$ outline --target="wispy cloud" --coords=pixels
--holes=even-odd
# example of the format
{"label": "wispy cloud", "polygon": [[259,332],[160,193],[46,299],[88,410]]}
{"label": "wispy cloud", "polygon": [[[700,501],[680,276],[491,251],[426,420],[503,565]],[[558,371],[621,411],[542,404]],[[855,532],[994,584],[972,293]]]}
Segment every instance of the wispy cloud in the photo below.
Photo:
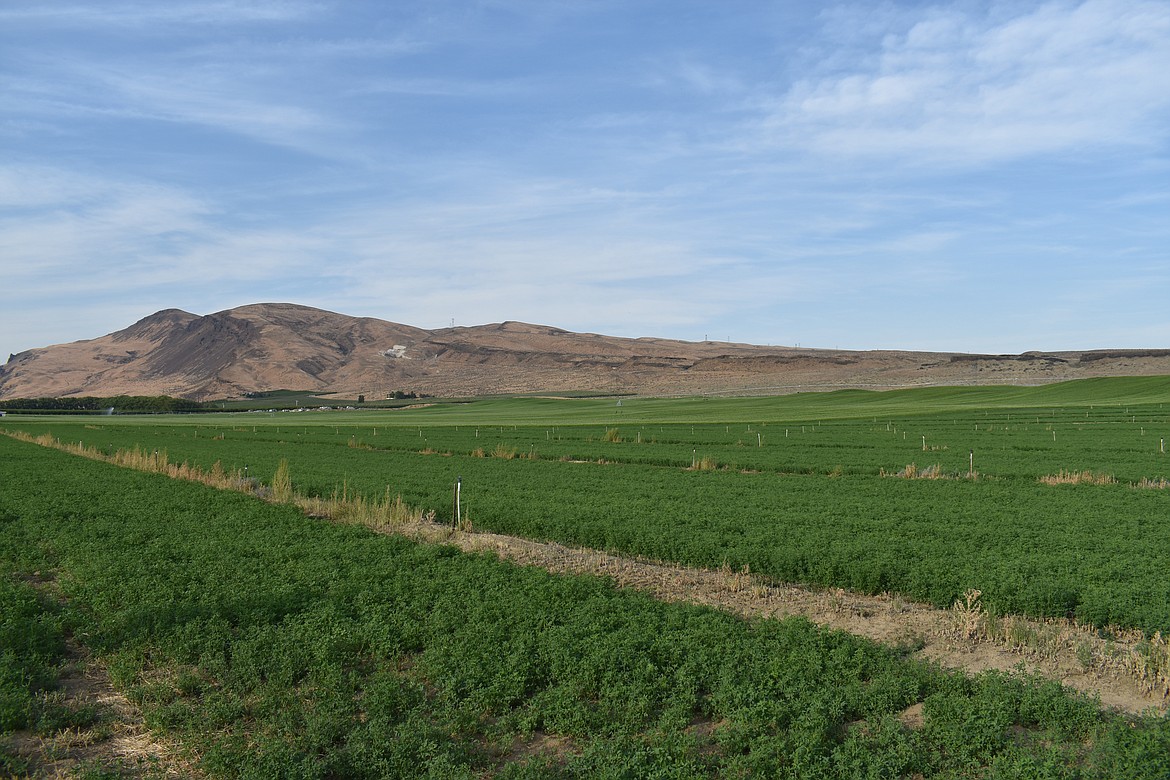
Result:
{"label": "wispy cloud", "polygon": [[56,58],[40,62],[39,75],[12,79],[9,93],[12,107],[41,120],[114,120],[170,122],[212,129],[277,146],[331,158],[342,157],[345,153],[338,136],[344,128],[343,120],[297,103],[281,101],[263,93],[259,86],[240,80],[243,74],[225,69],[188,70],[165,64],[99,65],[80,59]]}
{"label": "wispy cloud", "polygon": [[1083,3],[1053,2],[1005,18],[1006,6],[997,6],[994,14],[978,14],[940,7],[903,29],[884,33],[877,55],[852,63],[834,62],[832,71],[801,79],[778,100],[771,101],[757,140],[764,143],[846,157],[889,156],[964,167],[1097,145],[1149,145],[1166,134],[1164,122],[1170,99],[1163,74],[1170,73],[1170,6],[1164,3],[1091,0]]}
{"label": "wispy cloud", "polygon": [[246,22],[275,22],[297,20],[319,13],[327,7],[324,3],[289,0],[225,0],[218,2],[179,0],[162,3],[146,0],[142,2],[76,3],[37,3],[14,8],[0,9],[0,23],[12,24],[33,22],[39,25],[55,25],[61,27],[95,27],[149,28],[159,25],[177,26],[193,24],[218,26]]}
{"label": "wispy cloud", "polygon": [[[295,2],[17,2],[0,9],[5,78],[0,117],[0,255],[5,261],[0,333],[16,349],[113,330],[155,309],[176,306],[201,314],[259,300],[288,300],[427,326],[518,319],[621,335],[712,336],[775,343],[1008,350],[1051,347],[1063,330],[1118,344],[1110,334],[1170,334],[1170,317],[1132,297],[1165,300],[1167,165],[1163,158],[1170,120],[1170,5],[1152,0],[896,2],[723,10],[697,0],[662,3],[501,1],[348,4]],[[1112,277],[1141,281],[1125,289],[1104,283]],[[1076,330],[1069,311],[1091,323]]]}

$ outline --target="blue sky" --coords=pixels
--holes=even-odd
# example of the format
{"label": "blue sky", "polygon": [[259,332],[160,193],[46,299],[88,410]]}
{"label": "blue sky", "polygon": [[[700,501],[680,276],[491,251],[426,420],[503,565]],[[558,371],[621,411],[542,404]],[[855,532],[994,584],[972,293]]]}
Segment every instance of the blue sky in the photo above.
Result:
{"label": "blue sky", "polygon": [[429,328],[517,320],[608,334],[826,347],[996,352],[1117,347],[1170,347],[1170,1],[833,3],[663,0],[145,1],[6,0],[0,11],[0,354],[101,335],[165,307],[203,314],[254,302],[287,301]]}

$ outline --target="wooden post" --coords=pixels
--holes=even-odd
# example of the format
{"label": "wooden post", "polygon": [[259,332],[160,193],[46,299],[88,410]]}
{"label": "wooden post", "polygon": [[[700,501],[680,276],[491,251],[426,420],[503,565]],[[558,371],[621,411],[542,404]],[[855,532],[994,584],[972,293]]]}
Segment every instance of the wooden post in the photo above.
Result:
{"label": "wooden post", "polygon": [[757,434],[758,438],[758,447],[762,447],[762,434],[758,432]]}
{"label": "wooden post", "polygon": [[973,448],[969,455],[969,475],[972,476],[974,475],[973,460]]}

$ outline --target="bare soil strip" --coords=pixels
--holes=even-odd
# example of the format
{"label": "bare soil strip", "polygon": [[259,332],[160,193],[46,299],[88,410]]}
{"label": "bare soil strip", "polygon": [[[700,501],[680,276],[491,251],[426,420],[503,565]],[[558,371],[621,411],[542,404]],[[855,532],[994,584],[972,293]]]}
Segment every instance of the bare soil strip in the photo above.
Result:
{"label": "bare soil strip", "polygon": [[977,594],[948,611],[886,595],[866,596],[839,590],[814,590],[788,585],[775,585],[747,572],[697,569],[626,558],[600,552],[490,533],[451,532],[447,541],[466,551],[489,551],[518,564],[538,566],[555,573],[593,574],[610,577],[619,586],[636,588],[664,601],[702,604],[748,617],[804,617],[816,623],[912,651],[915,656],[970,673],[992,669],[1037,674],[1099,698],[1103,706],[1131,713],[1167,713],[1165,682],[1140,675],[1142,664],[1132,659],[1145,657],[1150,642],[1133,633],[1105,640],[1095,631],[1066,621],[1038,621],[1015,617],[995,619],[980,607]]}

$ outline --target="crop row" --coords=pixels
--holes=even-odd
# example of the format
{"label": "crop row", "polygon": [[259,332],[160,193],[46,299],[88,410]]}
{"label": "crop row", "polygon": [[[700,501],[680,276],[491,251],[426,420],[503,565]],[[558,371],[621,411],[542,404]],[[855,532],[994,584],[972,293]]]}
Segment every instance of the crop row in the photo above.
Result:
{"label": "crop row", "polygon": [[[1170,540],[1165,531],[1166,491],[1133,489],[1125,480],[1164,479],[1167,461],[1151,432],[1132,429],[1137,412],[1156,417],[1156,408],[1135,409],[1128,420],[1093,419],[1098,409],[1065,409],[1054,450],[1048,423],[1022,420],[1023,411],[904,421],[823,421],[789,426],[785,445],[759,442],[784,433],[775,426],[662,424],[625,430],[587,426],[451,426],[262,424],[213,427],[155,421],[150,424],[27,422],[20,426],[107,449],[137,446],[209,468],[215,461],[268,481],[281,460],[288,460],[297,491],[322,497],[341,490],[371,498],[391,494],[450,519],[453,483],[462,477],[462,508],[478,528],[702,566],[746,567],[777,580],[846,588],[869,593],[892,591],[946,608],[970,588],[982,591],[985,605],[1002,613],[1075,618],[1097,625],[1170,632],[1170,582],[1163,576]],[[1121,475],[1117,484],[1045,486],[1039,476],[1079,470]],[[691,469],[700,452],[738,459],[736,469]],[[975,479],[970,477],[968,442],[981,436]],[[916,461],[922,473],[947,479],[895,478]],[[920,442],[909,448],[898,432],[910,429]],[[759,433],[755,447],[742,441]]]}
{"label": "crop row", "polygon": [[993,477],[1033,479],[1062,470],[1102,469],[1127,482],[1170,476],[1170,416],[1158,404],[1141,407],[989,410],[895,418],[839,419],[753,423],[626,423],[621,420],[595,425],[550,424],[537,426],[469,424],[433,425],[400,412],[342,416],[239,415],[213,423],[193,418],[161,417],[129,422],[114,422],[120,418],[34,422],[14,419],[7,425],[32,430],[74,430],[89,443],[136,441],[147,447],[173,439],[225,439],[288,444],[335,444],[392,451],[503,454],[552,460],[593,460],[686,468],[701,460],[720,468],[796,473],[876,474],[900,470],[910,463],[937,465],[942,473],[954,475],[974,470]]}
{"label": "crop row", "polygon": [[[307,519],[290,508],[101,464],[0,437],[0,565],[10,583],[37,571],[55,576],[62,603],[21,602],[63,615],[144,711],[150,728],[182,741],[212,777],[651,777],[984,775],[1065,777],[1160,776],[1170,770],[1170,730],[1164,720],[1128,720],[1100,713],[1093,703],[1065,694],[1058,686],[986,675],[971,679],[948,674],[873,644],[799,620],[746,622],[705,608],[661,604],[590,577],[560,577],[498,561]],[[904,714],[921,706],[921,724]]]}

